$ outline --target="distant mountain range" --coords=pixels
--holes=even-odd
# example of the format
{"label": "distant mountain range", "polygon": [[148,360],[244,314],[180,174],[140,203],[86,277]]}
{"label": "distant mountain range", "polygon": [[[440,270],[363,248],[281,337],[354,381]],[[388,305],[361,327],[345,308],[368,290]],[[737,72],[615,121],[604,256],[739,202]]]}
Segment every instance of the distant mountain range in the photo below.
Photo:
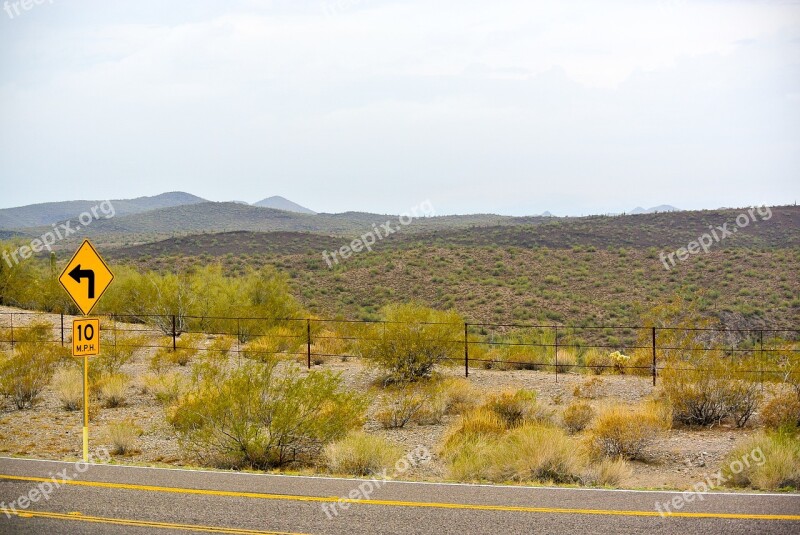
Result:
{"label": "distant mountain range", "polygon": [[309,214],[313,214],[317,213],[285,198],[280,196],[273,196],[257,202],[252,205],[256,206],[293,212]]}
{"label": "distant mountain range", "polygon": [[632,215],[643,214],[647,214],[669,212],[679,211],[679,209],[673,206],[669,205],[661,205],[647,209],[640,207],[635,208],[629,213]]}
{"label": "distant mountain range", "polygon": [[[49,225],[71,219],[77,218],[80,214],[100,205],[104,201],[94,200],[77,200],[37,204],[12,208],[0,209],[0,230],[19,229]],[[133,199],[120,199],[111,201],[116,217],[146,212],[158,209],[203,203],[208,201],[199,197],[183,192],[171,192],[149,197],[141,197]]]}

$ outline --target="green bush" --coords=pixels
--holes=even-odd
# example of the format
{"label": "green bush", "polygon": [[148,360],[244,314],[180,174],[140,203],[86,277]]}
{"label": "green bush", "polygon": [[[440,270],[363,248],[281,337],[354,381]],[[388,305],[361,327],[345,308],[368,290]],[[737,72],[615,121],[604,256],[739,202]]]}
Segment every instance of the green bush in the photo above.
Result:
{"label": "green bush", "polygon": [[384,316],[386,323],[375,325],[370,336],[361,340],[360,351],[367,361],[387,373],[386,382],[408,382],[430,377],[436,365],[451,365],[455,360],[463,358],[463,339],[463,320],[456,312],[442,312],[412,304],[406,305],[393,305],[384,309]]}
{"label": "green bush", "polygon": [[26,343],[17,344],[15,350],[9,354],[0,354],[0,394],[10,397],[19,410],[33,406],[39,399],[41,392],[49,383],[53,375],[58,355],[46,344]]}
{"label": "green bush", "polygon": [[327,372],[313,372],[306,375],[293,366],[279,373],[275,362],[260,363],[246,360],[231,368],[207,364],[198,365],[193,384],[188,393],[180,399],[169,418],[182,440],[202,461],[218,466],[242,468],[247,467],[265,469],[296,461],[308,460],[321,452],[325,445],[344,436],[362,424],[367,402],[363,397],[343,389],[340,376]]}

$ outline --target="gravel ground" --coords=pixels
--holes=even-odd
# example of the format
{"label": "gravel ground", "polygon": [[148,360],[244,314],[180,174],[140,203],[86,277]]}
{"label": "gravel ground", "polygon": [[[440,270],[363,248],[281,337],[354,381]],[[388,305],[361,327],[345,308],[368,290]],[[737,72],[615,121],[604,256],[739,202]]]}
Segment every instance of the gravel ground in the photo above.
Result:
{"label": "gravel ground", "polygon": [[[132,420],[142,431],[134,451],[124,455],[114,455],[114,461],[120,463],[183,466],[196,464],[182,450],[175,435],[165,420],[163,407],[143,387],[153,349],[136,350],[133,361],[123,366],[122,371],[130,377],[125,406],[105,409],[93,399],[90,448],[109,447],[108,424]],[[716,472],[725,457],[735,445],[755,433],[753,428],[739,429],[720,426],[709,429],[674,429],[651,449],[649,462],[632,462],[633,474],[623,485],[632,488],[688,488]],[[80,457],[82,414],[62,409],[53,388],[47,387],[40,402],[32,409],[17,410],[10,400],[0,399],[0,454],[58,460],[73,460]],[[557,414],[573,400],[575,387],[585,385],[593,377],[580,374],[559,374],[557,382],[554,373],[533,371],[507,371],[471,369],[469,381],[485,393],[511,388],[535,389],[541,402]],[[647,377],[621,376],[604,376],[597,381],[596,396],[586,401],[596,406],[613,403],[633,404],[659,393]],[[440,425],[424,425],[410,424],[403,429],[385,430],[371,416],[365,425],[366,431],[386,437],[409,451],[419,445],[436,452],[449,425],[457,419],[448,415]],[[375,399],[368,414],[374,415],[379,395],[376,387],[377,373],[352,359],[346,362],[336,359],[314,368],[340,372],[346,385],[350,388],[373,394]],[[445,477],[444,467],[435,455],[432,462],[416,467],[397,477],[409,479],[437,481]],[[56,315],[17,315],[19,310],[0,306],[0,329],[10,326],[10,312],[14,312],[14,327],[23,327],[31,321],[45,319],[58,326],[61,318]],[[443,369],[443,375],[463,376],[463,368]],[[174,366],[174,370],[189,376],[190,367]],[[141,326],[117,324],[122,329],[146,330]],[[71,325],[72,317],[65,317],[65,323]],[[151,333],[152,341],[158,340],[157,334]]]}

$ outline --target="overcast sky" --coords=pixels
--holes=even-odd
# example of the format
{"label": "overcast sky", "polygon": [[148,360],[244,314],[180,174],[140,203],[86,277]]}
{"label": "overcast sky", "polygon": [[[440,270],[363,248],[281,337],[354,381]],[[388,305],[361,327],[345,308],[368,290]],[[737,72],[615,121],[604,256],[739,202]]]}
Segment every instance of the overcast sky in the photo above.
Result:
{"label": "overcast sky", "polygon": [[256,200],[279,194],[317,211],[336,212],[351,210],[399,213],[429,198],[439,213],[490,212],[517,215],[550,211],[559,215],[616,212],[662,204],[691,208],[793,203],[800,198],[800,3],[792,1],[710,1],[558,2],[462,0],[192,1],[45,0],[26,11],[18,1],[6,2],[0,14],[0,207],[69,199],[127,198],[181,189],[212,200]]}

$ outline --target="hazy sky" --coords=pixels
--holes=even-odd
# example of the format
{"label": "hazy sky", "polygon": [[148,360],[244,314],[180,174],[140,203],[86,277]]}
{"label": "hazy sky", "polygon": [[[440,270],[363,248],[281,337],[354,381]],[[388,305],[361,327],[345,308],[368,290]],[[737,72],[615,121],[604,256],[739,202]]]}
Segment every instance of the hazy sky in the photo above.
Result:
{"label": "hazy sky", "polygon": [[11,0],[0,13],[0,207],[58,200],[123,198],[181,189],[212,200],[255,200],[279,194],[321,212],[356,210],[399,213],[429,198],[439,213],[489,212],[527,215],[548,210],[560,215],[624,211],[663,203],[689,208],[792,203],[800,199],[800,3],[791,1],[720,1],[546,2],[503,0],[176,1],[46,0],[26,11]]}

